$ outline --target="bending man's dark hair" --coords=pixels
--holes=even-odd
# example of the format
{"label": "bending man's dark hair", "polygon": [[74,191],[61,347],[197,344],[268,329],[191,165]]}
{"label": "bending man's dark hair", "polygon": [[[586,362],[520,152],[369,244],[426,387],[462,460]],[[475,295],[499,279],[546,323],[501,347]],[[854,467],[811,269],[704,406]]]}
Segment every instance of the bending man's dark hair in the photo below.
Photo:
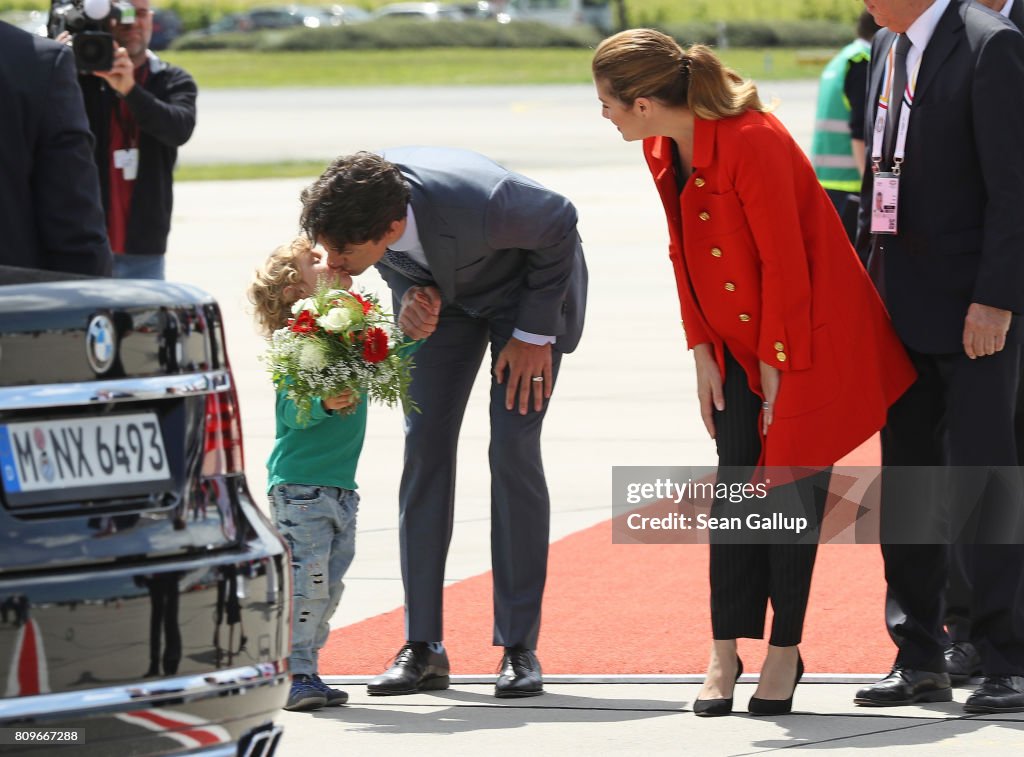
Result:
{"label": "bending man's dark hair", "polygon": [[363,151],[335,159],[315,182],[303,190],[300,196],[303,207],[299,225],[312,242],[328,243],[340,251],[350,244],[360,244],[381,239],[393,223],[406,217],[410,194],[410,188],[398,168],[377,154]]}

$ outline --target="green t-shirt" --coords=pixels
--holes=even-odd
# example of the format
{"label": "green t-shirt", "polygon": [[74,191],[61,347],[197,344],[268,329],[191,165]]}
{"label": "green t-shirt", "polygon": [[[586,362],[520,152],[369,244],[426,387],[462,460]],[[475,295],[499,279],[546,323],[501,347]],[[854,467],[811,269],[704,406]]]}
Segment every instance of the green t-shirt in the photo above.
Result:
{"label": "green t-shirt", "polygon": [[355,474],[365,435],[367,419],[367,403],[364,397],[352,412],[343,414],[327,412],[318,401],[314,401],[309,420],[301,426],[297,421],[297,409],[295,403],[288,399],[284,390],[277,393],[275,418],[276,422],[275,444],[267,463],[268,473],[268,488],[284,483],[317,486],[333,486],[352,490],[356,490]]}

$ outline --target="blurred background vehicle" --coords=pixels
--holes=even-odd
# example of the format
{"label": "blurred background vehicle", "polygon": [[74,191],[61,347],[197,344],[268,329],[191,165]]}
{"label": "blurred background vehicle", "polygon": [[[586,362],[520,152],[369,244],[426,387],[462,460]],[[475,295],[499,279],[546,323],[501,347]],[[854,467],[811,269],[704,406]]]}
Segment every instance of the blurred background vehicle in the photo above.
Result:
{"label": "blurred background vehicle", "polygon": [[153,9],[152,20],[152,35],[149,48],[156,51],[167,49],[173,41],[183,33],[184,27],[182,20],[175,11],[164,9]]}
{"label": "blurred background vehicle", "polygon": [[237,32],[259,31],[268,29],[315,28],[361,23],[373,19],[371,13],[357,6],[334,4],[327,6],[311,6],[297,5],[261,7],[242,12],[227,14],[203,29],[197,30],[199,34],[207,35]]}
{"label": "blurred background vehicle", "polygon": [[502,24],[509,23],[513,18],[513,12],[507,7],[502,8],[500,4],[489,0],[477,0],[476,2],[458,3],[456,5],[467,18],[475,19],[492,20]]}
{"label": "blurred background vehicle", "polygon": [[565,27],[583,25],[590,25],[606,33],[611,31],[614,25],[611,0],[491,0],[491,5],[495,6],[497,10],[509,13],[518,20],[538,21],[557,26]]}
{"label": "blurred background vehicle", "polygon": [[332,25],[361,23],[372,19],[372,14],[368,11],[358,6],[352,5],[343,5],[336,4],[326,7],[330,11]]}
{"label": "blurred background vehicle", "polygon": [[467,17],[458,6],[448,4],[432,2],[403,2],[385,5],[378,9],[373,15],[374,20],[410,20],[435,21],[462,21]]}
{"label": "blurred background vehicle", "polygon": [[31,33],[41,36],[47,36],[47,27],[48,13],[43,11],[35,10],[11,10],[0,13],[0,20]]}

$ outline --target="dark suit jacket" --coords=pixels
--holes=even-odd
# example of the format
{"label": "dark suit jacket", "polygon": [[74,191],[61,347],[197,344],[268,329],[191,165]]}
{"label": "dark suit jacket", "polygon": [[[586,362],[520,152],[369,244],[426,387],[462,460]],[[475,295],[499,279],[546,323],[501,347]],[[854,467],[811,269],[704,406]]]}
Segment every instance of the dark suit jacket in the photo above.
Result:
{"label": "dark suit jacket", "polygon": [[[923,54],[913,104],[901,177],[897,236],[878,235],[883,251],[886,303],[897,331],[907,345],[923,354],[961,353],[964,322],[968,306],[973,302],[1024,313],[1024,214],[1019,211],[1024,193],[1024,111],[1024,38],[1007,20],[970,3],[951,0]],[[895,36],[885,28],[874,37],[865,134],[872,135],[879,92],[883,83],[887,52]],[[871,171],[869,154],[862,194],[858,249],[863,253],[870,245]],[[1019,342],[1020,329],[1015,322],[1008,337]]]}
{"label": "dark suit jacket", "polygon": [[0,21],[0,208],[0,265],[55,270],[86,274],[110,275],[111,260],[95,165],[92,156],[92,144],[72,54],[67,46],[29,34]]}
{"label": "dark suit jacket", "polygon": [[1024,29],[1024,4],[1022,4],[1021,0],[1015,0],[1010,10],[1009,17],[1010,21],[1019,29]]}
{"label": "dark suit jacket", "polygon": [[[582,333],[587,287],[587,271],[576,225],[577,211],[566,198],[469,150],[429,147],[406,147],[385,150],[382,155],[400,169],[413,190],[411,200],[420,239],[432,273],[446,303],[455,303],[484,317],[510,319],[512,326],[526,332],[558,337],[554,347],[565,354],[575,349]],[[409,282],[387,266],[376,266],[394,292],[403,291]]]}

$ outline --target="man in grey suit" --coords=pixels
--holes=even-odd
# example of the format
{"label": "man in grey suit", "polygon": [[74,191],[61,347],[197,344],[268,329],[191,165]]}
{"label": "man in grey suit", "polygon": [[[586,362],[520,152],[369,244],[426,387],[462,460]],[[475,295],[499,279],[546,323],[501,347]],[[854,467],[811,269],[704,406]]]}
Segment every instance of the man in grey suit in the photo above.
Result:
{"label": "man in grey suit", "polygon": [[449,687],[449,664],[443,645],[442,595],[445,561],[452,531],[458,434],[470,392],[486,348],[490,348],[492,371],[490,399],[491,541],[494,588],[494,644],[505,648],[495,692],[500,698],[542,694],[542,672],[536,654],[547,562],[550,506],[540,451],[542,425],[563,355],[576,348],[583,326],[587,277],[574,206],[564,197],[473,152],[446,148],[412,147],[384,151],[383,156],[362,152],[336,159],[318,180],[302,192],[302,228],[327,251],[330,265],[356,276],[374,264],[391,288],[400,325],[410,337],[427,339],[416,354],[411,395],[421,411],[407,416],[404,470],[400,488],[400,541],[406,617],[406,642],[388,670],[369,683],[369,694],[388,695]]}

